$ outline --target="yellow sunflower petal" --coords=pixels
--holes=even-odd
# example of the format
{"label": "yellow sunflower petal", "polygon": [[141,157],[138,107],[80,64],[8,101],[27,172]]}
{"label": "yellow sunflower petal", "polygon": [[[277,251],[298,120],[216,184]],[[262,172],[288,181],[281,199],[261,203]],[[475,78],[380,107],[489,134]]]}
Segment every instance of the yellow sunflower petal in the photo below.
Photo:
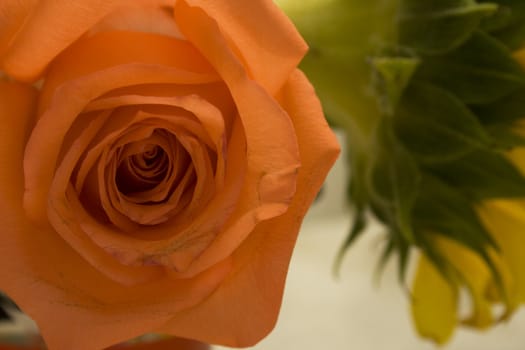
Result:
{"label": "yellow sunflower petal", "polygon": [[425,256],[421,256],[417,269],[413,286],[412,314],[417,331],[424,337],[430,338],[437,343],[442,344],[448,341],[458,323],[456,312],[458,293],[456,286],[451,285],[444,279],[436,268]]}
{"label": "yellow sunflower petal", "polygon": [[[458,243],[452,240],[441,237],[436,237],[435,244],[442,256],[455,267],[470,295],[472,304],[472,311],[470,315],[462,321],[464,324],[481,329],[491,326],[495,322],[492,310],[493,298],[489,297],[488,293],[490,289],[494,284],[492,273],[483,260],[477,254]],[[501,277],[504,290],[511,289],[511,281],[510,276],[504,263],[494,254],[490,254],[496,267]],[[507,299],[501,297],[500,295],[500,299]]]}
{"label": "yellow sunflower petal", "polygon": [[525,202],[521,201],[500,200],[485,203],[478,211],[485,225],[492,233],[501,250],[503,258],[509,269],[513,279],[515,292],[514,294],[515,302],[525,302],[525,256],[524,252],[525,242],[525,232],[523,232],[525,225]]}

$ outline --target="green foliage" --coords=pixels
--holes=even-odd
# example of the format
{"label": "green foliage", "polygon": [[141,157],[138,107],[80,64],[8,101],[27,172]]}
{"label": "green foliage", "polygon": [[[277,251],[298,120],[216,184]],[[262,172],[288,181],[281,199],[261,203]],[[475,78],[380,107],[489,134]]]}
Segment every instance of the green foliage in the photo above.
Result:
{"label": "green foliage", "polygon": [[472,0],[406,0],[401,2],[399,30],[399,44],[405,46],[413,48],[423,54],[437,54],[447,52],[457,47],[467,40],[478,27],[483,18],[497,11],[497,6],[491,3],[479,4]]}
{"label": "green foliage", "polygon": [[496,282],[500,279],[488,252],[497,248],[490,234],[481,223],[475,208],[483,200],[525,197],[525,178],[503,152],[525,145],[525,138],[517,133],[515,128],[525,115],[525,72],[512,55],[512,51],[525,45],[525,0],[278,0],[294,4],[288,12],[310,46],[310,52],[301,65],[315,86],[331,123],[343,129],[347,135],[347,148],[352,175],[349,185],[348,198],[355,208],[355,222],[337,258],[338,265],[347,250],[364,231],[369,214],[385,224],[388,234],[380,266],[393,256],[399,259],[400,279],[404,280],[411,249],[415,247],[427,256],[451,283],[461,283],[462,275],[434,248],[433,237],[441,235],[454,240],[478,255],[492,271]]}
{"label": "green foliage", "polygon": [[429,172],[437,175],[455,188],[460,190],[472,200],[477,201],[488,199],[497,199],[525,197],[525,179],[518,169],[504,156],[498,152],[487,150],[478,150],[452,162],[442,167],[429,168]]}
{"label": "green foliage", "polygon": [[375,57],[371,59],[371,64],[373,68],[374,76],[374,83],[383,111],[388,114],[393,114],[405,89],[408,85],[414,73],[419,66],[420,60],[416,57]]}
{"label": "green foliage", "polygon": [[479,0],[479,3],[491,3],[499,5],[496,13],[489,17],[484,19],[481,25],[483,29],[488,32],[511,49],[516,49],[520,48],[525,40],[525,2],[522,0]]}
{"label": "green foliage", "polygon": [[509,125],[514,123],[524,117],[525,105],[525,87],[521,87],[521,88],[490,103],[479,106],[473,106],[472,109],[483,124],[489,125],[500,124]]}
{"label": "green foliage", "polygon": [[449,161],[459,158],[476,149],[489,147],[491,140],[488,134],[476,117],[465,105],[461,100],[446,90],[428,84],[412,83],[405,93],[394,118],[394,123],[397,134],[401,141],[420,162],[427,163],[440,163]]}
{"label": "green foliage", "polygon": [[388,120],[387,120],[378,127],[376,147],[373,153],[370,169],[368,176],[369,182],[368,184],[371,195],[371,199],[375,205],[382,209],[382,212],[387,213],[386,219],[390,227],[395,227],[400,234],[409,242],[415,242],[411,219],[412,215],[412,210],[419,188],[420,174],[419,169],[414,159],[397,138]]}
{"label": "green foliage", "polygon": [[525,75],[522,69],[512,57],[510,51],[503,45],[483,32],[476,31],[464,44],[456,49],[441,55],[425,57],[416,75],[415,79],[428,81],[445,89],[454,94],[464,102],[470,104],[484,104],[492,102],[509,94],[521,87],[525,87]]}
{"label": "green foliage", "polygon": [[492,272],[495,281],[502,289],[501,278],[489,253],[490,249],[499,250],[494,240],[481,222],[475,209],[480,201],[499,198],[525,197],[525,178],[502,152],[525,144],[525,139],[514,131],[515,124],[525,116],[525,72],[512,56],[510,38],[502,33],[525,21],[525,2],[457,0],[405,0],[401,3],[398,27],[400,46],[369,59],[377,99],[382,116],[369,138],[367,158],[359,162],[360,169],[351,168],[357,175],[352,184],[354,190],[360,187],[361,199],[357,220],[352,233],[340,252],[344,252],[365,228],[364,210],[367,206],[374,215],[388,227],[389,235],[379,265],[379,270],[390,257],[395,256],[399,259],[400,279],[404,280],[411,247],[419,247],[430,259],[450,282],[459,283],[465,278],[459,275],[457,269],[446,261],[432,243],[433,237],[441,235],[457,242],[478,255]]}

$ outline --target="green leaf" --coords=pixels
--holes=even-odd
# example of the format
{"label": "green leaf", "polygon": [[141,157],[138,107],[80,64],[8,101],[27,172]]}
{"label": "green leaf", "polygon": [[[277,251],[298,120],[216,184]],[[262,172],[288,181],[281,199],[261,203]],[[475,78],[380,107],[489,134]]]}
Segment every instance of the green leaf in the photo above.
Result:
{"label": "green leaf", "polygon": [[418,84],[414,83],[407,88],[394,117],[395,130],[399,138],[404,145],[418,161],[426,163],[435,163],[446,162],[460,157],[477,148],[489,147],[491,140],[477,119],[461,101],[443,89],[426,84]]}
{"label": "green leaf", "polygon": [[371,63],[374,69],[375,83],[376,89],[379,93],[380,99],[380,103],[387,114],[392,114],[396,108],[399,101],[405,89],[408,85],[412,77],[420,62],[419,58],[411,57],[375,57],[371,59]]}
{"label": "green leaf", "polygon": [[494,144],[493,146],[496,150],[500,150],[507,151],[513,148],[518,147],[525,147],[525,137],[517,133],[513,129],[513,124],[501,123],[494,123],[486,126],[486,130],[493,140]]}
{"label": "green leaf", "polygon": [[383,273],[386,266],[386,265],[390,259],[397,248],[395,244],[395,242],[392,236],[391,232],[389,235],[388,233],[388,239],[375,268],[375,272],[374,273],[376,281],[379,281],[381,276]]}
{"label": "green leaf", "polygon": [[400,237],[397,241],[397,248],[399,256],[398,257],[398,277],[400,284],[404,284],[406,280],[406,276],[408,268],[408,264],[410,259],[411,248],[407,241],[406,241]]}
{"label": "green leaf", "polygon": [[433,264],[439,272],[444,279],[453,287],[458,286],[461,282],[461,277],[458,270],[446,259],[443,256],[434,246],[432,240],[431,241],[432,235],[427,235],[421,234],[419,240],[418,245],[421,250],[421,253],[425,255]]}
{"label": "green leaf", "polygon": [[340,248],[336,257],[334,264],[334,273],[337,277],[339,274],[340,268],[345,255],[349,248],[364,231],[366,227],[367,223],[365,213],[363,210],[358,210],[355,215],[352,227],[349,234]]}
{"label": "green leaf", "polygon": [[488,104],[480,106],[473,106],[471,107],[473,111],[478,117],[482,123],[486,125],[500,123],[511,124],[521,119],[525,116],[525,87],[523,87]]}
{"label": "green leaf", "polygon": [[411,219],[413,206],[418,193],[420,177],[419,169],[415,161],[395,136],[389,119],[385,119],[380,125],[377,132],[376,148],[373,152],[374,157],[370,167],[368,177],[369,185],[373,207],[378,207],[377,211],[381,211],[385,213],[384,217],[388,225],[395,227],[410,242],[414,241]]}
{"label": "green leaf", "polygon": [[482,28],[512,49],[517,49],[523,46],[525,39],[525,2],[522,0],[479,0],[480,3],[495,3],[499,5],[498,10],[491,16],[483,20],[482,24]]}
{"label": "green leaf", "polygon": [[400,284],[404,284],[406,280],[406,274],[408,267],[408,263],[410,259],[411,246],[404,238],[404,237],[394,230],[388,233],[388,239],[386,244],[376,266],[374,274],[378,282],[388,262],[394,253],[398,252],[398,279]]}
{"label": "green leaf", "polygon": [[[490,234],[481,223],[469,200],[458,191],[440,180],[431,176],[424,176],[422,183],[422,191],[414,210],[414,222],[417,232],[425,233],[418,236],[420,245],[426,248],[426,253],[439,258],[439,253],[432,254],[433,249],[426,236],[435,234],[442,235],[459,243],[479,256],[489,268],[499,290],[504,293],[502,280],[493,260],[488,253],[489,247],[499,251],[499,248]],[[448,273],[445,265],[437,259],[435,263],[442,264],[443,273]]]}
{"label": "green leaf", "polygon": [[481,32],[476,32],[464,45],[445,55],[425,58],[414,78],[419,80],[428,81],[447,90],[468,104],[485,104],[493,102],[525,86],[525,75],[520,65],[513,59],[510,51],[503,45],[493,38]]}
{"label": "green leaf", "polygon": [[459,46],[470,37],[477,28],[484,17],[496,11],[497,6],[491,3],[479,4],[472,0],[431,0],[427,1],[417,0],[404,0],[401,5],[399,31],[399,41],[401,45],[411,47],[424,54],[439,54],[444,53]]}
{"label": "green leaf", "polygon": [[481,256],[483,251],[490,247],[498,250],[498,247],[494,240],[481,223],[472,205],[471,200],[455,188],[441,180],[427,173],[426,172],[422,179],[420,192],[413,210],[413,221],[416,232],[428,232],[445,236],[467,247]]}
{"label": "green leaf", "polygon": [[510,198],[517,198],[525,196],[525,179],[518,169],[514,166],[512,162],[506,158],[501,154],[494,151],[479,150],[469,154],[462,158],[455,161],[439,167],[430,168],[434,174],[438,176],[452,186],[465,193],[471,198],[477,201],[480,200]]}

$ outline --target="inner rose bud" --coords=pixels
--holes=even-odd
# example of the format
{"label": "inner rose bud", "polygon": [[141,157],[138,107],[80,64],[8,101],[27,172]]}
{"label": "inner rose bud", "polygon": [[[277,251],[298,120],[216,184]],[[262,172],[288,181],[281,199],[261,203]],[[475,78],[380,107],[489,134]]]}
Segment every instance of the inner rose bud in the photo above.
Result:
{"label": "inner rose bud", "polygon": [[[216,183],[212,181],[216,174],[217,157],[214,145],[200,123],[199,118],[177,109],[164,111],[176,113],[172,116],[167,115],[163,118],[154,114],[149,114],[133,108],[130,112],[140,121],[133,122],[121,132],[102,140],[100,144],[98,176],[104,176],[102,181],[99,177],[96,197],[88,194],[83,204],[88,208],[93,206],[93,200],[101,206],[105,215],[111,223],[125,231],[132,231],[137,228],[132,223],[144,225],[158,225],[181,213],[194,211],[206,204],[214,193]],[[82,193],[87,174],[86,170],[94,164],[90,161],[77,175],[77,189]]]}
{"label": "inner rose bud", "polygon": [[[196,177],[189,153],[173,134],[166,130],[160,129],[154,129],[145,139],[132,142],[119,147],[116,152],[112,152],[115,156],[109,163],[106,187],[117,186],[112,192],[116,198],[111,198],[113,207],[137,223],[145,225],[154,225],[165,221],[170,217],[165,214],[148,218],[141,215],[141,211],[126,209],[129,207],[128,203],[145,206],[154,206],[160,209],[161,206],[171,202],[171,207],[180,208],[184,207],[193,193]],[[170,214],[175,216],[176,212],[171,210]]]}
{"label": "inner rose bud", "polygon": [[[126,146],[121,150],[119,150],[118,165],[115,181],[118,189],[124,195],[129,195],[133,196],[152,189],[158,186],[161,180],[165,178],[170,167],[170,160],[164,150],[159,145],[148,144],[144,145],[140,142]],[[164,198],[160,200],[152,200],[144,198],[139,198],[139,203],[157,203],[164,200]]]}

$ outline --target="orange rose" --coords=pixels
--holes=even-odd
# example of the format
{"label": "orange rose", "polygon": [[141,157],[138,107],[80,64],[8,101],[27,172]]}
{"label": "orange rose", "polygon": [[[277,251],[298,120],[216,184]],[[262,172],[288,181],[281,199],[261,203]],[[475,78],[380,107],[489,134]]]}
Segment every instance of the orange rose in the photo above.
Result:
{"label": "orange rose", "polygon": [[297,32],[271,0],[189,0],[155,1],[101,0],[1,0],[0,7],[0,64],[10,79],[0,83],[0,213],[0,265],[0,288],[6,292],[37,322],[50,349],[100,349],[147,332],[159,332],[230,346],[248,346],[258,341],[273,328],[279,309],[287,268],[302,219],[338,153],[338,145],[324,118],[312,87],[296,66],[307,49]]}

